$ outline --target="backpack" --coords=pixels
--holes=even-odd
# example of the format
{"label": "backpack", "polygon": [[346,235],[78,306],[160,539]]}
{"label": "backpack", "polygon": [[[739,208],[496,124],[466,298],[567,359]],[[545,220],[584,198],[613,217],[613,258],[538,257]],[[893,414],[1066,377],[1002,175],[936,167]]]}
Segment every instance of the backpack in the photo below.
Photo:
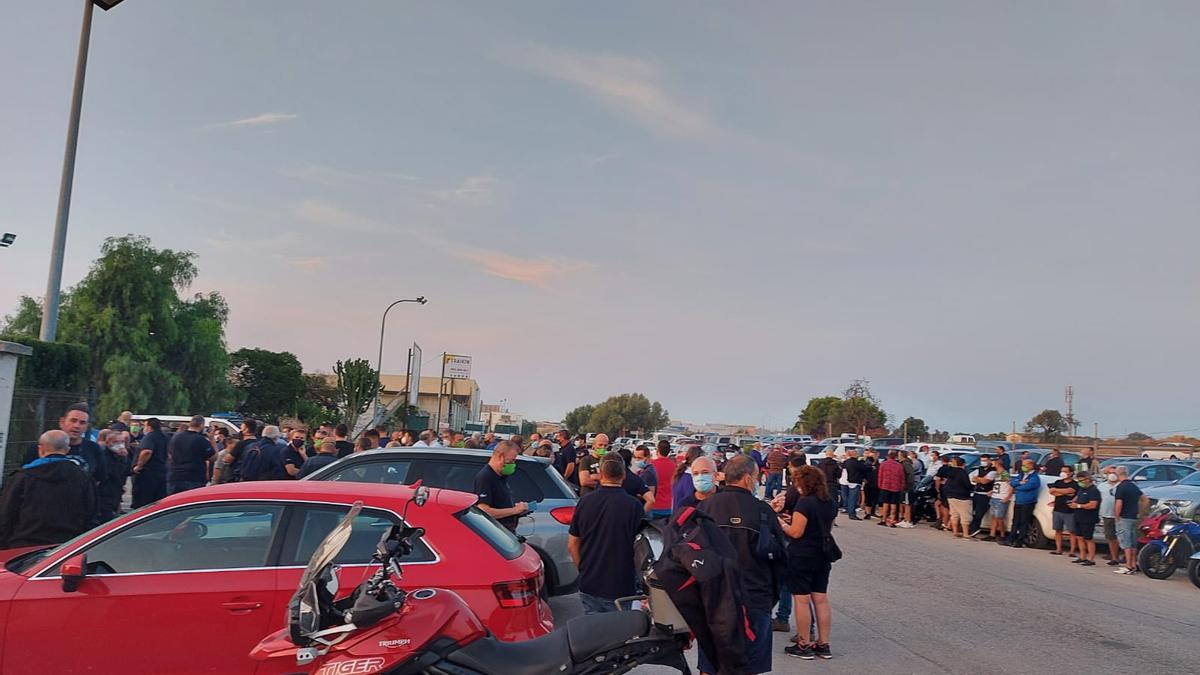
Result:
{"label": "backpack", "polygon": [[265,438],[246,448],[240,463],[240,472],[242,481],[265,480],[273,480],[281,478],[284,472],[278,448],[273,440]]}

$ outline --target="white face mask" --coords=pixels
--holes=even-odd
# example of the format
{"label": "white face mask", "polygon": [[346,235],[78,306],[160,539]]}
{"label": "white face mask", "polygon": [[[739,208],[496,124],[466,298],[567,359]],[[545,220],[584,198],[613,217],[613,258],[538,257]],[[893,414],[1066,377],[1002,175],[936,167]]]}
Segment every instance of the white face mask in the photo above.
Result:
{"label": "white face mask", "polygon": [[1060,472],[1060,478],[1064,479],[1064,480],[1069,478],[1070,476],[1071,475],[1066,472],[1062,472],[1061,474]]}
{"label": "white face mask", "polygon": [[1118,477],[1114,474],[1108,474],[1107,478],[1107,482],[1110,483],[1117,483],[1118,481]]}

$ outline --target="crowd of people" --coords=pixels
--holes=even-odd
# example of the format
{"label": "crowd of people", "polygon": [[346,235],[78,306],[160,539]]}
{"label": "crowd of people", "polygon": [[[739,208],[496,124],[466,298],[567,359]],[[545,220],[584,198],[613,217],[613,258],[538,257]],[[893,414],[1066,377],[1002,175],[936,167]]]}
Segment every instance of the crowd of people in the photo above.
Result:
{"label": "crowd of people", "polygon": [[[945,462],[936,450],[926,453],[898,448],[847,450],[839,461],[832,449],[812,464],[801,450],[726,447],[707,455],[698,445],[675,450],[666,440],[610,450],[608,436],[598,433],[591,443],[562,429],[550,440],[535,434],[500,439],[495,434],[367,429],[352,443],[345,425],[321,425],[309,432],[245,419],[235,434],[198,416],[172,430],[155,418],[136,422],[125,412],[88,440],[89,412],[83,404],[71,406],[28,454],[0,497],[0,548],[61,543],[119,514],[128,478],[132,478],[131,506],[136,508],[178,492],[231,481],[296,480],[352,453],[387,447],[446,447],[487,450],[492,456],[474,480],[479,507],[511,530],[534,505],[514,501],[507,483],[521,454],[545,457],[581,495],[569,526],[568,551],[580,570],[580,600],[587,613],[615,611],[618,601],[646,590],[633,566],[635,541],[648,520],[663,529],[664,551],[654,569],[662,577],[695,556],[706,556],[720,572],[688,591],[700,593],[719,581],[721,590],[705,600],[688,599],[680,586],[676,603],[702,613],[698,635],[701,672],[770,672],[773,632],[794,632],[784,653],[801,659],[832,658],[828,588],[832,566],[841,556],[832,533],[840,512],[850,521],[876,521],[880,527],[913,528],[921,519],[954,537],[1022,547],[1041,486],[1036,463],[1027,456],[1010,458],[1002,446],[968,472],[959,456]],[[1067,556],[1084,568],[1096,565],[1093,533],[1100,524],[1109,548],[1108,564],[1123,574],[1136,573],[1136,519],[1144,497],[1120,465],[1101,469],[1089,449],[1076,466],[1043,466],[1060,474],[1049,489],[1054,502],[1055,555]],[[1005,528],[1010,507],[1013,526]]]}

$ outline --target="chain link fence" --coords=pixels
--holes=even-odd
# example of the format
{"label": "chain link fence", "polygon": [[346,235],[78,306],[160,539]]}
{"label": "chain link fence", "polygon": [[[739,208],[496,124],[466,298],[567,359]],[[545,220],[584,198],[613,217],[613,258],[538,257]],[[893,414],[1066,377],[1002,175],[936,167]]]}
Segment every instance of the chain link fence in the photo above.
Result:
{"label": "chain link fence", "polygon": [[86,393],[24,388],[15,388],[8,433],[5,439],[3,475],[7,475],[21,466],[21,460],[28,448],[35,446],[41,434],[48,429],[57,428],[57,421],[68,407],[79,402],[87,402]]}

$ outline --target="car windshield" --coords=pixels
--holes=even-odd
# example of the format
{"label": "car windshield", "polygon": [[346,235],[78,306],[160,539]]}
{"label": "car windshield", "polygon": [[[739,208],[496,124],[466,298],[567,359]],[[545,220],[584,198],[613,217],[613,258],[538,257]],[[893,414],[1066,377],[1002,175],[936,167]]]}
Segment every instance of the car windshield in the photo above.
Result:
{"label": "car windshield", "polygon": [[1177,485],[1200,486],[1200,471],[1191,474],[1178,481]]}

